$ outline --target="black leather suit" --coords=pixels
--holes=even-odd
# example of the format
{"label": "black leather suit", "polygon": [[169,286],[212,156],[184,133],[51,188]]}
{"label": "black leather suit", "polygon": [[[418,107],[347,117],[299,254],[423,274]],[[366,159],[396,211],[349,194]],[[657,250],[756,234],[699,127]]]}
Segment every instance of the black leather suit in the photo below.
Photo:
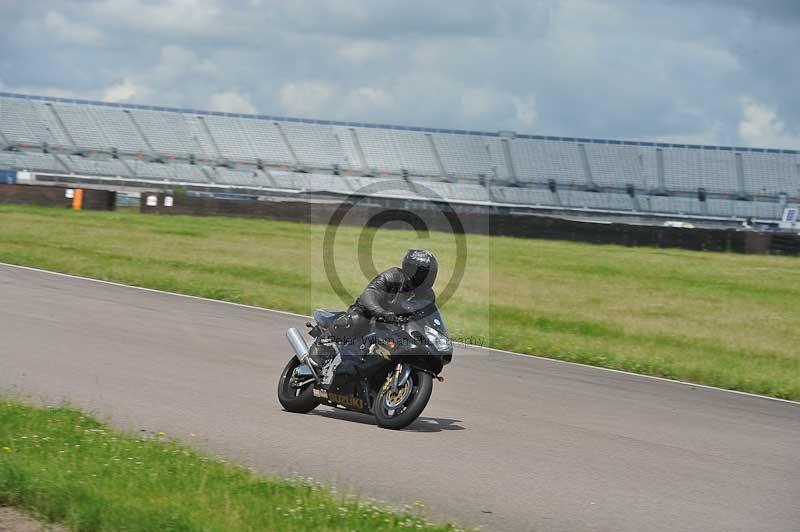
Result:
{"label": "black leather suit", "polygon": [[426,283],[415,288],[411,286],[409,279],[400,268],[394,267],[381,273],[372,280],[348,311],[335,320],[332,333],[338,338],[354,341],[369,331],[370,320],[374,318],[389,322],[393,321],[417,300],[423,300],[432,304],[435,300],[435,296],[431,286]]}

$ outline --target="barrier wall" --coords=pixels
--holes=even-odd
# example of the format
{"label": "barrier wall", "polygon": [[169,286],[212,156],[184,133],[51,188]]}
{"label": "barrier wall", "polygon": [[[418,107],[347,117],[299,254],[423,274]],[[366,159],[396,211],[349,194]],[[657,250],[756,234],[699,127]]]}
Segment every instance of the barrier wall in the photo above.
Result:
{"label": "barrier wall", "polygon": [[0,203],[21,204],[35,205],[94,210],[114,210],[116,201],[116,192],[111,191],[79,188],[73,189],[62,187],[34,185],[16,185],[0,184]]}
{"label": "barrier wall", "polygon": [[176,214],[197,215],[201,216],[212,215],[218,215],[248,217],[264,217],[281,220],[310,222],[310,203],[305,201],[281,201],[231,200],[202,197],[176,196],[160,193],[142,193],[140,200],[140,211],[144,213]]}
{"label": "barrier wall", "polygon": [[16,184],[16,178],[17,170],[10,170],[0,169],[0,184]]}
{"label": "barrier wall", "polygon": [[[708,251],[747,253],[800,255],[800,234],[742,231],[734,229],[681,228],[646,225],[569,220],[557,217],[525,214],[490,214],[467,215],[463,214],[456,215],[465,233],[488,234],[499,236],[561,240],[630,246],[646,246]],[[342,223],[358,226],[369,225],[380,219],[379,215],[387,210],[382,207],[352,206],[346,203],[317,203],[295,200],[279,201],[235,200],[179,196],[175,197],[160,193],[143,193],[140,209],[143,213],[261,217],[279,220],[320,223],[328,223],[339,210],[348,210],[348,215]],[[445,217],[436,217],[429,229],[450,232],[454,231]],[[398,227],[408,227],[397,222]],[[382,226],[391,228],[391,224]]]}
{"label": "barrier wall", "polygon": [[730,229],[683,228],[615,223],[599,223],[567,220],[556,218],[533,216],[502,216],[493,220],[492,229],[494,234],[511,236],[578,241],[602,244],[614,244],[628,246],[646,246],[668,248],[678,248],[701,251],[729,251],[743,253],[766,253],[779,252],[795,254],[800,253],[800,237],[794,235],[794,244],[773,250],[771,245],[773,234],[768,233]]}

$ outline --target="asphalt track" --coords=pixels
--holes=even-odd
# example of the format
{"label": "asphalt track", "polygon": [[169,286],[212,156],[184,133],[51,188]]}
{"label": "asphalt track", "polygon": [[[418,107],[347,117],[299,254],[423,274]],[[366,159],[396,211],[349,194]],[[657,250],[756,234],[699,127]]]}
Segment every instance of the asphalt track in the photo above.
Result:
{"label": "asphalt track", "polygon": [[162,431],[202,448],[266,472],[288,475],[297,473],[397,505],[424,501],[430,517],[493,530],[575,531],[800,531],[800,405],[569,364],[472,348],[459,348],[421,419],[402,433],[378,429],[369,417],[321,407],[308,416],[283,412],[276,399],[276,381],[290,354],[283,335],[288,326],[304,324],[303,317],[126,287],[0,265],[0,391],[51,403],[65,399],[126,430]]}

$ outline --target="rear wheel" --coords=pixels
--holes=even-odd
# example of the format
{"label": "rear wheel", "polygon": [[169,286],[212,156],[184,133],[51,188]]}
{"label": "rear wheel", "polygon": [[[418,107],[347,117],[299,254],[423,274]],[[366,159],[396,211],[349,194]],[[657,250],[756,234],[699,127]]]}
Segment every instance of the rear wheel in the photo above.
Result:
{"label": "rear wheel", "polygon": [[278,396],[280,404],[289,412],[304,413],[311,411],[319,404],[313,393],[313,379],[304,379],[307,381],[299,386],[294,382],[292,378],[296,368],[302,364],[293,356],[284,369],[280,377],[278,388]]}
{"label": "rear wheel", "polygon": [[432,375],[423,371],[414,371],[403,386],[393,393],[391,389],[383,389],[376,398],[373,407],[373,412],[376,417],[378,425],[384,428],[398,430],[406,427],[414,421],[423,411],[431,397],[433,384]]}

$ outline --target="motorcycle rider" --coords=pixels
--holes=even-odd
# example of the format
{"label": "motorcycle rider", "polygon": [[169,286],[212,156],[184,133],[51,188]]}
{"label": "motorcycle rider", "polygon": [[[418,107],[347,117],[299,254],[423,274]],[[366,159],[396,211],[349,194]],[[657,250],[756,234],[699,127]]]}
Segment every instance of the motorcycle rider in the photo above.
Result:
{"label": "motorcycle rider", "polygon": [[[402,323],[408,320],[407,309],[417,301],[428,305],[435,304],[435,295],[432,288],[438,274],[438,263],[434,255],[427,250],[414,248],[407,251],[400,267],[393,267],[381,273],[374,278],[348,310],[334,321],[330,331],[339,344],[359,344],[362,336],[369,332],[372,320],[390,323]],[[339,354],[329,367],[325,369],[324,385],[329,385],[335,374],[340,375],[355,374],[355,362],[348,359],[344,365]]]}

